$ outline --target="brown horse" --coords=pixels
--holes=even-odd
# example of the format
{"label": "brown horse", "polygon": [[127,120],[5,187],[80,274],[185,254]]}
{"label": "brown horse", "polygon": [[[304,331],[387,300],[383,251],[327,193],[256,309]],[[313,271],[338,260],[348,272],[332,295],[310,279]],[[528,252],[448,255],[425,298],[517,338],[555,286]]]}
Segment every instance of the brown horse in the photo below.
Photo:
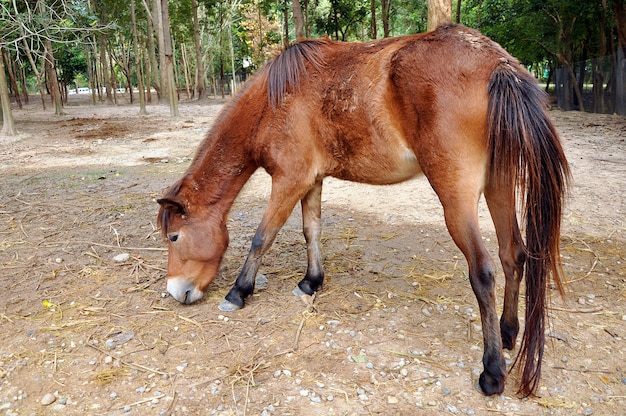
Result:
{"label": "brown horse", "polygon": [[[484,352],[480,386],[487,395],[502,393],[507,372],[501,348],[513,349],[518,335],[518,295],[522,275],[526,281],[526,325],[517,361],[521,366],[520,395],[534,394],[539,381],[544,342],[545,315],[550,275],[561,292],[559,239],[562,204],[570,171],[554,127],[545,112],[544,95],[531,75],[497,44],[467,27],[450,25],[425,34],[360,43],[342,43],[319,39],[295,44],[260,71],[228,105],[205,138],[185,175],[160,198],[159,222],[169,242],[167,291],[182,304],[196,302],[214,279],[228,244],[227,216],[235,198],[257,167],[263,167],[272,177],[271,197],[242,269],[220,309],[235,310],[244,306],[244,299],[252,294],[260,262],[298,201],[302,204],[303,230],[307,245],[308,269],[297,289],[309,296],[321,288],[324,276],[320,248],[322,181],[327,176],[372,184],[392,184],[424,174],[442,202],[448,231],[468,262],[471,285],[479,304],[483,330]],[[477,213],[478,199],[484,193],[498,237],[499,253],[505,276],[504,310],[499,325],[496,311],[495,266],[481,239]],[[524,243],[516,217],[516,206],[520,204],[526,231]]]}

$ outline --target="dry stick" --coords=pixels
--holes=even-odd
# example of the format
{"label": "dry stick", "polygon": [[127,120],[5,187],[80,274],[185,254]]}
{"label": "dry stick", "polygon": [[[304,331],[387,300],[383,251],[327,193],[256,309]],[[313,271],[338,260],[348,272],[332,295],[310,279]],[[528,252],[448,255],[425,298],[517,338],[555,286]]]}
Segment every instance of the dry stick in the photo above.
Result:
{"label": "dry stick", "polygon": [[600,373],[609,374],[613,374],[616,372],[609,370],[604,370],[598,369],[600,370],[588,369],[578,369],[568,368],[561,366],[553,366],[554,369],[558,369],[560,370],[576,372],[585,373]]}
{"label": "dry stick", "polygon": [[117,409],[123,409],[128,406],[129,407],[136,406],[144,403],[149,402],[153,400],[158,399],[165,397],[165,394],[161,394],[153,397],[148,398],[137,401],[120,407]]}
{"label": "dry stick", "polygon": [[583,309],[574,309],[555,307],[549,307],[548,309],[552,310],[565,312],[572,313],[593,313],[601,311],[604,307],[598,306],[595,307]]}
{"label": "dry stick", "polygon": [[87,343],[88,346],[100,352],[117,360],[123,365],[134,368],[139,370],[162,375],[169,375],[168,373],[141,365],[125,361],[118,357],[114,357],[104,350],[94,345]]}
{"label": "dry stick", "polygon": [[316,294],[314,292],[314,294],[310,296],[310,301],[306,300],[304,301],[309,305],[308,308],[304,311],[303,312],[303,316],[298,328],[294,341],[293,348],[294,351],[298,349],[299,338],[302,330],[307,318],[306,313],[314,310],[314,306],[313,303],[315,299]]}

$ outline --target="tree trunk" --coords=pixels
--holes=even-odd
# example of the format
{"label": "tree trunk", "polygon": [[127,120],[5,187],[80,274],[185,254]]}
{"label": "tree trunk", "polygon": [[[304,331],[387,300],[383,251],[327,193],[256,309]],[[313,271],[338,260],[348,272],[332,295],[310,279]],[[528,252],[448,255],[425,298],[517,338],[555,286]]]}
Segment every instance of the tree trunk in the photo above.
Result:
{"label": "tree trunk", "polygon": [[178,104],[174,74],[174,67],[170,28],[168,0],[161,0],[162,26],[163,50],[165,58],[165,83],[169,100],[170,110],[170,114],[173,118],[179,116]]}
{"label": "tree trunk", "polygon": [[389,15],[391,7],[391,1],[393,0],[382,0],[381,3],[382,10],[381,17],[383,25],[383,37],[386,37],[385,38],[389,37],[390,32],[389,21]]}
{"label": "tree trunk", "polygon": [[181,43],[181,49],[183,64],[183,71],[185,83],[185,89],[188,101],[191,97],[191,91],[189,79],[189,72],[187,55],[185,43]]}
{"label": "tree trunk", "polygon": [[376,0],[371,0],[371,38],[376,40],[377,36],[377,32],[376,11]]}
{"label": "tree trunk", "polygon": [[159,70],[156,55],[156,48],[154,40],[155,35],[158,39],[158,36],[155,32],[153,12],[148,7],[147,3],[143,2],[146,8],[147,20],[147,50],[148,60],[143,62],[149,63],[146,73],[150,81],[147,83],[148,99],[151,103],[151,98],[150,85],[154,88],[159,98],[162,90],[159,75]]}
{"label": "tree trunk", "polygon": [[59,87],[58,81],[56,73],[56,69],[55,60],[52,51],[52,44],[50,39],[46,39],[45,44],[46,51],[45,55],[46,65],[46,71],[48,80],[50,84],[49,90],[51,95],[51,98],[55,106],[55,115],[64,115],[61,93]]}
{"label": "tree trunk", "polygon": [[296,36],[296,42],[305,38],[304,33],[304,18],[302,12],[301,6],[299,0],[293,0],[293,14],[295,26]]}
{"label": "tree trunk", "polygon": [[452,22],[452,0],[428,0],[428,20],[427,27],[429,32],[437,28],[439,25]]}
{"label": "tree trunk", "polygon": [[205,71],[203,62],[201,41],[200,36],[198,13],[198,4],[197,0],[191,0],[193,12],[194,38],[194,44],[196,64],[195,79],[195,98],[199,100],[206,98],[206,90]]}
{"label": "tree trunk", "polygon": [[461,14],[461,0],[457,0],[456,13],[456,23],[459,24],[461,23],[461,18],[460,20]]}
{"label": "tree trunk", "polygon": [[13,91],[14,96],[19,108],[22,109],[23,107],[20,95],[16,77],[14,64],[10,58],[8,50],[4,50],[2,54],[3,54],[6,65],[7,71],[9,75],[9,79],[11,87]]}
{"label": "tree trunk", "polygon": [[288,20],[289,13],[289,9],[287,5],[287,0],[284,0],[283,9],[283,17],[284,33],[283,44],[285,50],[289,47],[289,18]]}
{"label": "tree trunk", "polygon": [[[2,59],[0,59],[0,102],[2,111],[3,125],[1,133],[7,136],[14,136],[16,133],[12,112],[7,82],[5,72],[4,64]],[[0,48],[0,53],[3,53],[3,48]]]}
{"label": "tree trunk", "polygon": [[106,41],[105,35],[101,34],[99,37],[100,59],[101,76],[101,80],[103,80],[105,89],[105,93],[107,104],[113,104],[112,83],[109,71],[107,62]]}
{"label": "tree trunk", "polygon": [[45,93],[43,84],[42,79],[42,73],[38,69],[35,62],[33,57],[29,46],[25,39],[26,38],[22,38],[22,43],[24,50],[31,65],[32,70],[36,77],[42,103],[42,107],[45,112],[46,110],[45,97]]}
{"label": "tree trunk", "polygon": [[[159,77],[161,89],[158,99],[161,104],[165,99],[169,97],[169,89],[170,89],[168,77],[168,65],[166,61],[165,48],[165,39],[164,35],[165,31],[163,19],[164,18],[163,5],[163,0],[153,0],[154,5],[153,9],[154,16],[153,21],[154,29],[157,34],[159,58]],[[171,38],[168,41],[170,52],[171,50]],[[167,32],[169,33],[170,29],[168,24]],[[168,21],[169,19],[169,11],[168,14]],[[172,75],[173,73],[173,66],[172,68]]]}
{"label": "tree trunk", "polygon": [[[135,0],[131,0],[131,16],[133,36],[133,50],[135,61],[134,67],[137,80],[138,84],[138,92],[140,105],[140,109],[139,113],[143,115],[147,113],[146,109],[146,105],[144,91],[144,86],[141,71],[141,61],[139,53],[138,38],[135,11]],[[132,89],[131,91],[131,98],[132,96]]]}
{"label": "tree trunk", "polygon": [[229,45],[231,62],[232,84],[231,96],[233,97],[237,90],[236,83],[235,62],[234,51],[232,32],[232,17],[233,19],[232,12],[229,18],[228,32],[229,38]]}

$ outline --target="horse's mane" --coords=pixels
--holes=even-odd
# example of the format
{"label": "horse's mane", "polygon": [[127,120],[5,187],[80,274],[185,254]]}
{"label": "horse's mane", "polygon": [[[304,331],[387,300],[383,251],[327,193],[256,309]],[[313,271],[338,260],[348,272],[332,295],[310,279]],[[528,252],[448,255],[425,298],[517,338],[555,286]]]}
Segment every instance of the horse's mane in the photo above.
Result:
{"label": "horse's mane", "polygon": [[274,108],[282,101],[287,93],[298,89],[302,78],[307,74],[307,62],[317,71],[321,69],[325,66],[325,56],[323,52],[323,48],[331,43],[328,39],[317,39],[315,40],[307,40],[296,43],[290,47],[268,64],[266,68],[267,74],[267,92],[270,105]]}

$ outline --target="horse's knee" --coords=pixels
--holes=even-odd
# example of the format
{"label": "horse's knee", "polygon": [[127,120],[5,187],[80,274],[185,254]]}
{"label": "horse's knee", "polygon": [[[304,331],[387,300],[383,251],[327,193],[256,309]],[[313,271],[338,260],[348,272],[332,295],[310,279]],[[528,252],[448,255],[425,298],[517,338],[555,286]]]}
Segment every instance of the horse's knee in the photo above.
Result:
{"label": "horse's knee", "polygon": [[495,267],[491,261],[487,261],[475,269],[474,271],[470,270],[470,282],[472,287],[479,302],[480,303],[493,294],[495,289],[495,278],[496,276]]}

